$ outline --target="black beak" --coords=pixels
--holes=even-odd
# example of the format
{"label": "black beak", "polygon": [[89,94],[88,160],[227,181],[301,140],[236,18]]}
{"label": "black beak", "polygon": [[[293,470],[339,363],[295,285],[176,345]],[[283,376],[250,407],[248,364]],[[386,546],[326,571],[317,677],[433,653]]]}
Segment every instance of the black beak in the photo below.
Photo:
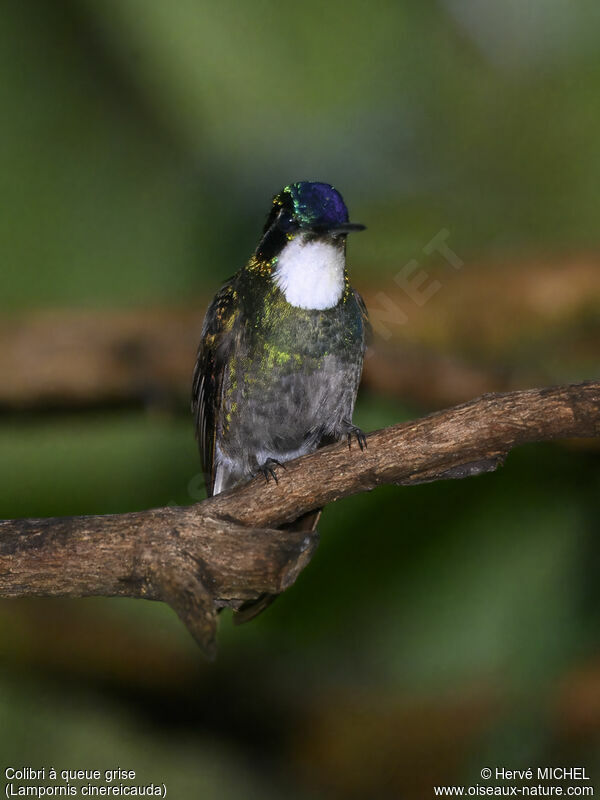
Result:
{"label": "black beak", "polygon": [[365,225],[354,223],[341,223],[343,224],[331,225],[315,225],[311,226],[310,230],[319,235],[328,234],[332,236],[341,236],[353,232],[358,232],[366,229]]}

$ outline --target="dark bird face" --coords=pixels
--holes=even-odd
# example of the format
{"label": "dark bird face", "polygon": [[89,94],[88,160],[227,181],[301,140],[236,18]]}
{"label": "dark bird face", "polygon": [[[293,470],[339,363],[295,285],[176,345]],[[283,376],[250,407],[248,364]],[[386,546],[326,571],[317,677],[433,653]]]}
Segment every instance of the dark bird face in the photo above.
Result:
{"label": "dark bird face", "polygon": [[272,207],[264,227],[263,236],[255,254],[262,260],[270,260],[279,254],[290,241],[299,236],[308,241],[320,238],[336,244],[342,249],[347,233],[363,230],[363,225],[350,223],[346,206],[340,194],[330,184],[304,181],[290,184],[274,197]]}

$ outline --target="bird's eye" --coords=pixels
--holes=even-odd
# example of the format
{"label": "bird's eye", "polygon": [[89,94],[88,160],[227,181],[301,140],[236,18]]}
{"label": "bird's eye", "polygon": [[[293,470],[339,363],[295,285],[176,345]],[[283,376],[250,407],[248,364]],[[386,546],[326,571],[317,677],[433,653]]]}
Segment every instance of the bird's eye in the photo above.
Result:
{"label": "bird's eye", "polygon": [[290,214],[282,213],[279,220],[279,226],[284,232],[288,233],[293,231],[297,229],[298,225],[294,219]]}

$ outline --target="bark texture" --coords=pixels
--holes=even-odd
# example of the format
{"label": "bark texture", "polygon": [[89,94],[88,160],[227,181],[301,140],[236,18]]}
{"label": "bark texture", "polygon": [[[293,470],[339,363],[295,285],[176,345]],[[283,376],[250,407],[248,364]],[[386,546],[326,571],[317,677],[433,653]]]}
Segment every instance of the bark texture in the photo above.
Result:
{"label": "bark texture", "polygon": [[280,525],[343,497],[387,484],[409,485],[438,480],[463,478],[495,470],[514,446],[562,438],[600,436],[600,381],[486,396],[417,420],[368,434],[366,451],[339,443],[299,459],[278,470],[278,483],[258,477],[241,487],[188,507],[171,507],[114,515],[0,521],[0,596],[123,596],[161,600],[172,606],[209,657],[214,655],[218,610],[227,606],[234,608],[265,593],[278,594],[291,585],[312,556],[318,541],[318,534],[276,529]]}

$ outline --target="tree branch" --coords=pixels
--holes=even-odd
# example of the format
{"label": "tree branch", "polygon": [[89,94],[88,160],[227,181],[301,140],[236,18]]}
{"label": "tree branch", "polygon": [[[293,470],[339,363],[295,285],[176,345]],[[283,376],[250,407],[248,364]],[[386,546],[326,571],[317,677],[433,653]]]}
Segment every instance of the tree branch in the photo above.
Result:
{"label": "tree branch", "polygon": [[172,606],[208,655],[214,655],[217,611],[225,606],[236,607],[265,593],[280,593],[291,585],[313,554],[318,535],[275,528],[340,498],[390,483],[405,485],[475,475],[495,469],[515,445],[571,437],[600,436],[600,381],[579,384],[484,396],[463,405],[369,434],[367,451],[339,443],[292,462],[279,472],[279,483],[257,477],[241,487],[188,507],[170,507],[118,515],[2,521],[0,525],[0,596],[123,596],[162,600]]}
{"label": "tree branch", "polygon": [[[500,265],[468,262],[461,273],[446,267],[433,273],[444,286],[424,305],[415,305],[414,297],[393,280],[398,268],[390,266],[388,279],[373,286],[359,285],[366,300],[375,334],[373,354],[365,363],[363,383],[376,391],[384,391],[428,408],[442,408],[488,391],[504,391],[561,381],[561,375],[572,374],[574,355],[583,376],[587,365],[596,363],[598,329],[594,312],[600,300],[600,255],[576,254],[547,262],[516,261]],[[0,322],[0,408],[16,410],[46,408],[81,408],[120,404],[188,404],[193,363],[208,298],[197,298],[194,308],[161,308],[117,310],[45,310],[4,317]],[[514,365],[513,353],[525,339],[535,342],[535,359],[529,364]]]}

